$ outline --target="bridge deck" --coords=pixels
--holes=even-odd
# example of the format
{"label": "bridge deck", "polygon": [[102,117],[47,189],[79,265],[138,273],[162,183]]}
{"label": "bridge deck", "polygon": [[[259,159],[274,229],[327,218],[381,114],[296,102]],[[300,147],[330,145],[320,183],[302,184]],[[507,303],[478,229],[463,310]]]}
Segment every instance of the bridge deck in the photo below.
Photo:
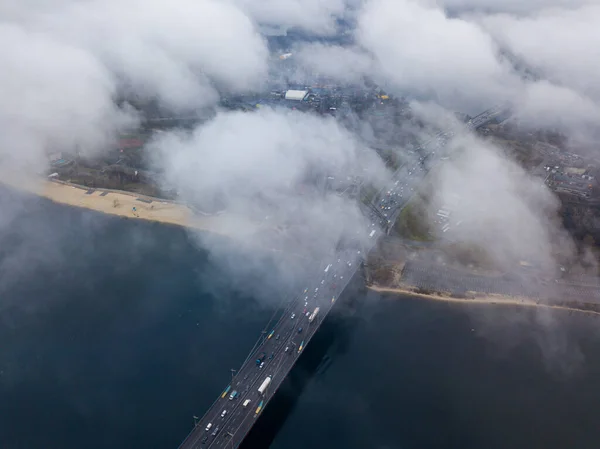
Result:
{"label": "bridge deck", "polygon": [[[179,449],[206,448],[237,448],[252,427],[255,420],[271,399],[310,341],[344,289],[353,276],[361,258],[357,250],[347,250],[337,255],[337,259],[321,263],[319,268],[321,275],[317,284],[292,300],[285,309],[273,329],[269,329],[262,339],[253,349],[228,386],[199,421],[192,431],[181,445]],[[257,391],[268,375],[273,380],[262,395]],[[309,315],[319,306],[319,311],[313,321],[309,323]],[[264,353],[264,365],[260,366],[255,361]],[[230,394],[237,390],[237,396],[230,400]],[[262,401],[262,409],[257,411]],[[246,400],[251,401],[244,407]],[[210,430],[205,430],[210,423]]]}

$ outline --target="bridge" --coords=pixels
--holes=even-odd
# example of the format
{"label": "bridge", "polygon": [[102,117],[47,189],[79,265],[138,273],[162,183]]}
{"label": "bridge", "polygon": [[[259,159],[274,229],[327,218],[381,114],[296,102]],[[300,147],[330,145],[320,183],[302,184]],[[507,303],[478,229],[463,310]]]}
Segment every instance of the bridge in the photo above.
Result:
{"label": "bridge", "polygon": [[[386,228],[390,229],[409,200],[414,190],[428,171],[419,162],[418,167],[401,166],[394,175],[391,186],[379,193],[379,202],[375,205],[369,205],[366,212],[370,220],[367,238],[368,244],[366,248],[346,248],[317,264],[314,284],[308,285],[280,311],[273,326],[264,330],[262,334],[239,369],[233,372],[231,380],[181,444],[178,449],[233,449],[238,448],[299,358],[358,269],[363,259],[373,247]],[[472,130],[492,121],[504,108],[495,107],[472,119],[466,126]],[[427,156],[436,152],[437,160],[447,140],[440,138],[449,134],[442,132],[422,149]]]}

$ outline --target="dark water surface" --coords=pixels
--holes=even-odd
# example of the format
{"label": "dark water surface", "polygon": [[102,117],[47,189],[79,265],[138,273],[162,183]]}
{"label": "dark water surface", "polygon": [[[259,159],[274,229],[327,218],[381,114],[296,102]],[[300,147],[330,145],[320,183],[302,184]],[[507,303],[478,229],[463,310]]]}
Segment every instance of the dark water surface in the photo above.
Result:
{"label": "dark water surface", "polygon": [[[273,311],[258,302],[213,265],[209,254],[195,248],[183,230],[150,223],[135,222],[57,206],[41,200],[0,192],[0,244],[0,449],[176,448],[193,424],[192,415],[201,415],[226,385],[232,368],[239,366]],[[273,403],[266,410],[248,443],[256,447],[267,444],[276,449],[363,448],[591,448],[600,448],[600,341],[597,320],[590,317],[485,306],[465,306],[403,298],[383,298],[373,294],[356,293],[357,305],[328,320]]]}

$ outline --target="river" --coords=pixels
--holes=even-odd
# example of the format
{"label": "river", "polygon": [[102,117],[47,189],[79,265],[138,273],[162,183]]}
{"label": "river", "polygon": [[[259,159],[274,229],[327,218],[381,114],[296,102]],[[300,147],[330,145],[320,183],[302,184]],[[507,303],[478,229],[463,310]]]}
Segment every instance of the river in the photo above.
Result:
{"label": "river", "polygon": [[[1,191],[0,200],[0,337],[0,447],[4,449],[176,448],[193,424],[193,415],[201,415],[227,383],[231,368],[238,367],[272,313],[272,303],[252,297],[190,239],[184,230],[152,223],[136,222],[56,205],[44,200]],[[597,321],[589,316],[511,307],[462,305],[360,292],[348,294],[357,300],[350,309],[341,304],[319,333],[276,398],[265,411],[246,445],[253,448],[269,445],[276,449],[336,448],[355,449],[597,448],[600,443],[600,342]]]}

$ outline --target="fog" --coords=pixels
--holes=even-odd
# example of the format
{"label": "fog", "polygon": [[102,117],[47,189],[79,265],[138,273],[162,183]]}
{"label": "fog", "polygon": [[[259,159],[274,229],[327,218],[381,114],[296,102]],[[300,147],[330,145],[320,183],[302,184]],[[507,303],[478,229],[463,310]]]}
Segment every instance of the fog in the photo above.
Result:
{"label": "fog", "polygon": [[451,143],[455,150],[454,157],[443,166],[436,179],[432,217],[439,207],[449,207],[453,215],[453,223],[461,223],[448,231],[450,238],[467,243],[475,244],[492,257],[494,265],[506,272],[512,272],[520,261],[527,261],[536,265],[550,276],[555,276],[558,271],[553,254],[558,253],[566,257],[573,254],[572,242],[566,232],[561,230],[557,215],[559,201],[538,179],[532,178],[519,166],[502,155],[498,149],[472,136],[459,136]]}
{"label": "fog", "polygon": [[[228,215],[227,231],[238,243],[232,248],[200,234],[196,240],[230,271],[240,270],[234,252],[257,253],[254,269],[260,271],[266,250],[283,262],[276,264],[280,274],[264,273],[270,279],[293,279],[298,266],[292,260],[312,260],[332,251],[343,237],[364,235],[365,221],[356,200],[338,194],[355,174],[376,188],[383,187],[391,174],[364,141],[374,142],[372,124],[358,123],[349,131],[336,120],[311,114],[268,108],[252,113],[226,112],[217,107],[224,94],[264,92],[275,66],[263,30],[298,31],[316,38],[330,38],[342,32],[351,37],[352,45],[334,45],[335,40],[298,42],[291,49],[298,74],[320,73],[341,83],[363,83],[366,78],[374,81],[390,94],[410,98],[414,113],[431,128],[453,127],[457,135],[450,144],[457,157],[441,168],[433,185],[439,203],[457,195],[462,199],[455,213],[467,224],[454,232],[457,239],[484,245],[502,267],[522,258],[536,259],[551,272],[557,268],[551,242],[569,254],[574,246],[554,218],[559,204],[555,197],[491,144],[474,137],[452,118],[453,111],[475,114],[496,104],[510,104],[514,116],[522,125],[553,127],[573,140],[594,146],[600,114],[600,92],[595,83],[600,71],[596,50],[600,41],[600,12],[596,1],[533,0],[502,2],[444,0],[277,0],[174,0],[170,2],[130,0],[33,0],[2,2],[0,36],[6,44],[0,50],[2,103],[0,107],[1,156],[4,169],[25,168],[40,172],[47,164],[47,154],[61,150],[100,154],[112,145],[118,132],[133,128],[141,116],[123,100],[154,101],[178,115],[210,108],[215,117],[189,131],[169,131],[156,136],[149,148],[154,155],[153,165],[165,186],[175,187],[182,199],[201,209],[219,209]],[[336,178],[338,192],[312,188],[314,179]],[[411,158],[400,144],[396,150],[403,161]],[[406,133],[424,133],[407,125]]]}
{"label": "fog", "polygon": [[[325,119],[292,111],[264,109],[256,113],[221,112],[212,121],[195,129],[192,134],[162,134],[151,144],[157,155],[156,165],[165,170],[165,182],[179,190],[181,197],[202,209],[219,203],[232,222],[226,233],[236,238],[237,251],[254,252],[266,249],[273,250],[288,263],[279,264],[280,274],[288,279],[298,267],[294,262],[294,258],[307,261],[318,260],[332,252],[340,239],[354,238],[360,241],[365,238],[366,220],[360,213],[357,202],[338,194],[350,185],[349,177],[360,176],[380,189],[388,179],[388,173],[376,153],[361,145],[353,135],[335,122],[333,118]],[[324,193],[313,185],[313,179],[322,184],[326,178],[335,178],[337,192]],[[217,248],[212,247],[210,236],[200,235],[202,242],[219,254],[223,248],[220,239]],[[268,278],[275,281],[281,276],[273,275]],[[244,267],[232,266],[236,270]]]}

